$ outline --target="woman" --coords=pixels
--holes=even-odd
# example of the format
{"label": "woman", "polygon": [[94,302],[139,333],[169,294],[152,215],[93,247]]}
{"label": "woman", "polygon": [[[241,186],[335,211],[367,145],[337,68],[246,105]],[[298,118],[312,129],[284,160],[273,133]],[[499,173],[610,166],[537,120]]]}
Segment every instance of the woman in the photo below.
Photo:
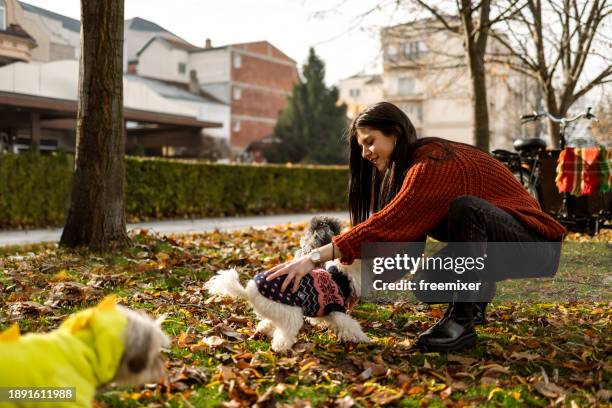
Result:
{"label": "woman", "polygon": [[[333,242],[310,253],[277,266],[268,271],[268,281],[286,274],[282,291],[291,284],[294,292],[298,289],[301,278],[323,262],[338,258],[345,264],[361,257],[361,244],[368,242],[412,242],[423,241],[427,235],[446,242],[561,242],[565,229],[540,209],[539,205],[505,167],[487,153],[471,146],[435,138],[417,139],[414,127],[406,115],[392,103],[382,102],[369,107],[355,118],[347,133],[350,145],[350,159],[349,206],[352,229],[333,238]],[[478,308],[475,302],[451,302],[443,319],[419,336],[417,344],[423,351],[456,351],[475,344],[474,318]],[[535,263],[557,266],[558,254],[553,251],[541,251]]]}

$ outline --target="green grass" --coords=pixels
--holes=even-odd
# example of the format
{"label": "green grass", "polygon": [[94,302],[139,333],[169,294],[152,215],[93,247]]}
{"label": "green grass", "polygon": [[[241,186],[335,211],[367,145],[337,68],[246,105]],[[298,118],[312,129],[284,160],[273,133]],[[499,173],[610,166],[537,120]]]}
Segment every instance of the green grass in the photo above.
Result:
{"label": "green grass", "polygon": [[[250,406],[267,394],[265,405],[296,404],[299,399],[313,406],[329,405],[342,398],[350,399],[357,407],[376,406],[389,399],[390,405],[405,407],[464,405],[500,407],[547,406],[555,401],[537,391],[534,385],[543,380],[543,372],[566,391],[565,405],[573,401],[581,406],[606,403],[596,397],[599,388],[612,388],[606,344],[611,344],[609,291],[600,284],[610,272],[607,260],[609,245],[565,245],[564,254],[569,262],[552,281],[528,290],[550,290],[540,301],[510,302],[503,296],[507,289],[515,297],[525,292],[524,283],[513,281],[501,283],[501,294],[489,308],[489,324],[477,328],[479,343],[472,349],[452,354],[421,353],[408,346],[416,334],[435,323],[434,308],[443,313],[444,306],[428,306],[405,300],[391,303],[361,303],[352,312],[375,343],[371,345],[343,345],[329,332],[315,328],[300,333],[295,351],[285,354],[271,353],[269,339],[253,336],[257,320],[249,307],[242,301],[211,301],[202,289],[203,282],[221,268],[237,267],[243,281],[280,261],[298,246],[300,227],[285,227],[277,230],[206,234],[190,237],[164,238],[143,234],[132,236],[134,247],[111,255],[93,255],[46,246],[4,249],[0,258],[0,329],[7,328],[12,321],[8,316],[10,305],[27,300],[45,304],[58,278],[88,284],[96,279],[102,284],[76,300],[67,296],[59,307],[46,314],[29,313],[18,320],[22,332],[42,332],[55,328],[65,316],[93,305],[108,293],[115,293],[131,308],[145,310],[154,315],[168,314],[161,328],[174,340],[168,355],[168,384],[159,384],[153,389],[114,388],[101,390],[96,400],[99,407],[131,407],[154,406],[183,407],[215,407],[231,399]],[[203,337],[218,336],[226,341],[216,347],[202,346]],[[366,368],[370,364],[381,366],[387,371],[368,376]],[[206,379],[202,381],[189,370],[201,370]],[[580,301],[569,301],[568,294],[585,297]],[[225,333],[238,332],[244,339],[238,340]],[[221,375],[220,366],[228,367],[232,374]],[[10,258],[28,252],[34,253],[24,258]],[[564,280],[586,282],[582,287]],[[400,375],[408,379],[402,385]]]}

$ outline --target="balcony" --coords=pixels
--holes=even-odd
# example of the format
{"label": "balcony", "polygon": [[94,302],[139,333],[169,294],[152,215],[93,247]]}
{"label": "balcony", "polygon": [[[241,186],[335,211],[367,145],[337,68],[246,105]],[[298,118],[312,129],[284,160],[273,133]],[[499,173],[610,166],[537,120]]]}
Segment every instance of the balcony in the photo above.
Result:
{"label": "balcony", "polygon": [[0,66],[17,61],[23,61],[27,62],[31,60],[31,51],[36,45],[35,40],[17,24],[10,24],[6,30],[0,30]]}

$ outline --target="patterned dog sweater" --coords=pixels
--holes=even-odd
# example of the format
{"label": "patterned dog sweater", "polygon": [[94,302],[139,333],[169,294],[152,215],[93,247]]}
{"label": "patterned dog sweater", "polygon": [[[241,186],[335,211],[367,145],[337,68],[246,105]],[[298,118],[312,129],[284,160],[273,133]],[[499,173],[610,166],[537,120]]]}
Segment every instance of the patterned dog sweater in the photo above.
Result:
{"label": "patterned dog sweater", "polygon": [[315,269],[301,279],[298,292],[292,293],[290,285],[284,292],[280,291],[286,275],[281,276],[271,281],[266,281],[267,273],[259,273],[253,278],[261,295],[273,301],[293,306],[301,307],[305,316],[312,317],[319,317],[327,315],[333,311],[346,312],[349,297],[351,293],[349,279],[334,266],[330,266],[329,270],[321,269]]}

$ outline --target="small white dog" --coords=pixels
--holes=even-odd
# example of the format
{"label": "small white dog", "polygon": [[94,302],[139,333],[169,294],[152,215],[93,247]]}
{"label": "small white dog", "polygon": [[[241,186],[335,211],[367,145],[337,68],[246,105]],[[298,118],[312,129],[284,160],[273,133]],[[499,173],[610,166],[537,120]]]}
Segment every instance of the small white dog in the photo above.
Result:
{"label": "small white dog", "polygon": [[[170,345],[169,337],[159,328],[164,317],[154,320],[145,314],[117,305],[115,296],[109,296],[97,306],[73,314],[56,329],[47,333],[32,333],[21,336],[16,324],[0,334],[0,385],[17,389],[32,387],[74,387],[69,395],[64,392],[65,402],[56,401],[53,406],[91,407],[96,390],[105,384],[128,385],[139,385],[158,382],[164,372],[164,360],[161,351]],[[39,402],[18,401],[8,403],[8,407],[36,407]]]}
{"label": "small white dog", "polygon": [[[256,331],[272,337],[272,350],[280,352],[292,349],[306,316],[314,324],[321,323],[329,327],[341,341],[368,343],[371,341],[362,330],[358,322],[347,314],[361,292],[361,272],[359,260],[348,266],[344,265],[339,262],[328,262],[327,269],[316,269],[301,279],[299,290],[292,294],[290,286],[284,293],[279,291],[286,275],[268,282],[264,273],[260,273],[247,283],[246,288],[242,287],[236,269],[222,270],[205,284],[205,288],[213,295],[224,295],[247,299],[260,319]],[[301,247],[296,253],[296,258],[330,242],[332,237],[340,232],[340,221],[329,217],[313,217],[305,235],[301,240]]]}

